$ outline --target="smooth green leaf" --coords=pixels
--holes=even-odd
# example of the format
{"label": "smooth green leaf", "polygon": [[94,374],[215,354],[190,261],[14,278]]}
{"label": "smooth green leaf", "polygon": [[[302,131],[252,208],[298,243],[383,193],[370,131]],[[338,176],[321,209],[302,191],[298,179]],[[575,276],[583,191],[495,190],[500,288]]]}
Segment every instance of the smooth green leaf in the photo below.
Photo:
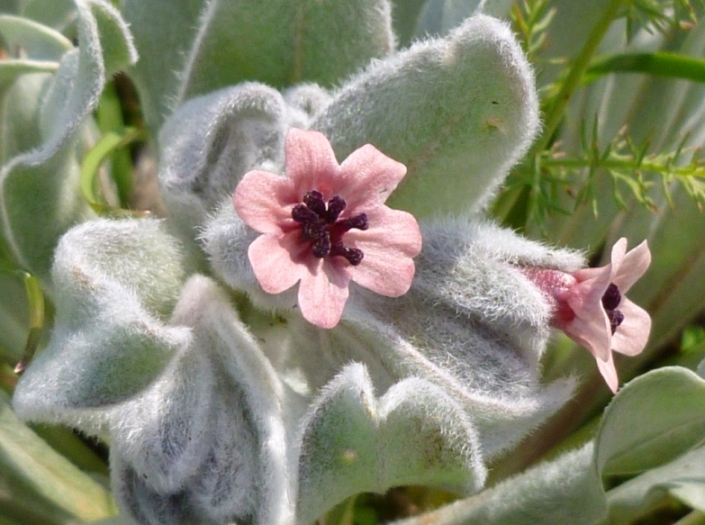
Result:
{"label": "smooth green leaf", "polygon": [[[104,89],[96,113],[96,120],[102,135],[111,132],[123,133],[126,126],[125,120],[128,119],[131,124],[136,120],[130,116],[123,116],[123,103],[117,87],[118,79],[113,79],[113,81],[107,84]],[[132,157],[132,149],[122,148],[110,154],[111,166],[110,173],[116,187],[118,201],[121,207],[127,208],[133,196],[135,169]]]}
{"label": "smooth green leaf", "polygon": [[603,477],[638,473],[664,464],[702,442],[705,435],[705,381],[689,370],[678,367],[668,367],[652,371],[635,379],[622,388],[607,408],[595,439],[596,447],[595,459],[597,468]]}
{"label": "smooth green leaf", "polygon": [[17,419],[4,396],[0,392],[0,485],[2,489],[4,505],[9,505],[8,514],[23,523],[67,523],[71,520],[92,521],[109,517],[117,513],[111,496],[101,485],[79,470],[56,452]]}
{"label": "smooth green leaf", "polygon": [[22,282],[9,272],[0,272],[0,321],[0,346],[4,351],[4,358],[13,365],[21,359],[22,352],[25,347],[29,332],[28,324],[28,317],[29,311],[26,293]]}
{"label": "smooth green leaf", "polygon": [[705,512],[705,447],[700,447],[682,455],[673,461],[647,471],[609,491],[607,497],[610,523],[629,523],[659,506],[669,496],[677,499],[695,509]]}
{"label": "smooth green leaf", "polygon": [[622,54],[600,57],[594,61],[587,71],[583,82],[591,82],[603,75],[614,73],[640,73],[701,82],[705,82],[705,60],[674,53],[658,52],[656,53],[644,53]]}
{"label": "smooth green leaf", "polygon": [[37,278],[26,272],[19,272],[24,284],[29,308],[28,331],[27,339],[22,357],[15,368],[16,373],[22,372],[30,362],[39,344],[41,335],[44,328],[44,298],[40,283]]}
{"label": "smooth green leaf", "polygon": [[96,213],[103,215],[118,216],[143,216],[144,212],[126,210],[110,207],[97,192],[98,183],[96,179],[101,165],[108,156],[133,142],[144,138],[144,134],[141,130],[134,128],[127,128],[120,132],[107,132],[101,138],[85,155],[81,168],[81,190],[85,199]]}

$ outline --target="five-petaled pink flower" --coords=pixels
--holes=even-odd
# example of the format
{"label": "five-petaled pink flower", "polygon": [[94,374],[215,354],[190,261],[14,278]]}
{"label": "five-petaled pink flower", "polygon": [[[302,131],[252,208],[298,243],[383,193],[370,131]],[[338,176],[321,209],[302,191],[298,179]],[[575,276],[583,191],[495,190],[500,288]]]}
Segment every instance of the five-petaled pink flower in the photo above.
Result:
{"label": "five-petaled pink flower", "polygon": [[599,370],[610,389],[615,393],[618,388],[618,379],[611,351],[631,356],[639,354],[647,343],[651,325],[651,319],[647,312],[623,296],[645,272],[650,264],[651,256],[646,241],[627,253],[627,240],[623,237],[612,248],[611,263],[603,267],[582,269],[569,274],[561,271],[541,268],[523,268],[524,273],[540,288],[553,304],[552,325],[564,331],[569,337],[583,346],[595,357]]}
{"label": "five-petaled pink flower", "polygon": [[406,173],[406,167],[368,144],[354,151],[339,165],[328,139],[319,132],[290,129],[285,140],[285,177],[264,171],[248,171],[236,188],[233,199],[236,212],[246,224],[261,234],[249,247],[248,256],[257,280],[266,292],[277,295],[299,282],[298,303],[303,316],[310,322],[322,328],[333,328],[339,321],[349,294],[350,280],[381,295],[396,297],[408,292],[415,272],[413,259],[421,250],[421,233],[415,218],[407,212],[389,209],[384,203]]}

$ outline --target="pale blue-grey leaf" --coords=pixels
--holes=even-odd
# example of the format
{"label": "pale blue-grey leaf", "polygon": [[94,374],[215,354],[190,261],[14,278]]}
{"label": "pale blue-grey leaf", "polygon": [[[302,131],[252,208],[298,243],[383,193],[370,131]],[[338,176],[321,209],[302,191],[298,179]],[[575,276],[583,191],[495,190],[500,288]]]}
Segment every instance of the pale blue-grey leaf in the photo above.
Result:
{"label": "pale blue-grey leaf", "polygon": [[346,367],[321,392],[304,421],[299,470],[298,523],[307,524],[346,498],[360,492],[383,492],[392,487],[403,485],[434,485],[463,494],[477,492],[484,482],[486,475],[475,429],[458,404],[443,390],[424,379],[410,378],[394,385],[378,400],[364,365],[354,364]]}
{"label": "pale blue-grey leaf", "polygon": [[332,102],[316,118],[310,126],[327,135],[340,161],[365,143],[370,143],[392,158],[406,164],[409,173],[389,199],[390,206],[409,210],[417,216],[466,213],[485,204],[513,164],[522,156],[538,130],[538,103],[531,69],[507,25],[490,17],[477,16],[469,19],[445,38],[420,42],[388,59],[376,62],[337,91]]}

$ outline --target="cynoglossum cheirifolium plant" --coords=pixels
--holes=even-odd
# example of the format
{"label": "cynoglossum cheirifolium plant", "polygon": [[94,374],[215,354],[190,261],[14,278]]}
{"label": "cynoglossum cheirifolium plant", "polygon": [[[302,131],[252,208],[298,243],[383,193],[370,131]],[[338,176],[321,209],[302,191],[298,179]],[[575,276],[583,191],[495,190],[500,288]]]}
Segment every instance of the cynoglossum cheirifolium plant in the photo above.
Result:
{"label": "cynoglossum cheirifolium plant", "polygon": [[[23,420],[69,424],[110,443],[111,487],[124,515],[143,523],[310,523],[347,498],[403,485],[420,485],[468,495],[483,489],[489,463],[515,455],[515,445],[569,400],[576,378],[540,382],[540,361],[552,326],[586,344],[612,388],[616,388],[610,350],[634,351],[621,343],[627,328],[645,328],[642,316],[609,286],[626,291],[645,267],[645,246],[627,254],[625,241],[616,242],[610,264],[587,271],[581,255],[528,241],[482,217],[506,172],[528,149],[540,126],[532,71],[507,25],[486,16],[471,17],[443,36],[396,49],[391,14],[400,12],[415,20],[409,6],[394,12],[386,1],[318,3],[205,2],[200,4],[149,0],[121,5],[141,60],[128,70],[139,91],[147,126],[158,151],[158,170],[167,218],[87,220],[64,234],[56,249],[48,290],[58,313],[49,343],[20,379],[12,406]],[[697,408],[675,411],[665,402],[659,415],[692,430],[646,467],[635,459],[610,471],[608,459],[635,448],[616,432],[547,469],[531,472],[459,507],[476,509],[487,522],[515,523],[519,514],[550,524],[576,512],[587,522],[597,522],[606,510],[601,476],[633,474],[677,459],[699,433]],[[675,383],[698,392],[701,379],[678,370],[624,388],[603,427],[636,411],[641,392]],[[635,417],[636,434],[659,437],[668,424],[649,426]],[[50,509],[61,504],[44,490],[28,491]],[[423,15],[433,22],[433,10],[445,9],[445,2],[426,2]],[[498,15],[501,3],[481,2],[479,8]],[[478,8],[469,1],[462,16]]]}
{"label": "cynoglossum cheirifolium plant", "polygon": [[[409,484],[437,486],[462,494],[479,491],[486,477],[486,462],[509,448],[568,399],[574,381],[566,379],[545,387],[538,383],[538,360],[547,339],[551,306],[520,268],[532,265],[572,272],[583,264],[579,255],[524,242],[476,217],[438,220],[436,211],[478,210],[539,128],[532,74],[505,23],[478,15],[444,39],[427,41],[372,64],[332,93],[310,83],[279,91],[258,82],[244,82],[185,100],[163,124],[159,137],[161,183],[168,219],[91,220],[67,232],[58,245],[52,274],[58,313],[51,341],[22,377],[14,395],[14,409],[26,420],[68,423],[111,441],[112,488],[123,510],[142,523],[206,522],[309,523],[349,496]],[[476,300],[461,289],[486,287]],[[422,234],[417,219],[426,230],[427,250],[420,255]],[[211,277],[192,275],[191,261]],[[462,193],[451,181],[468,179]],[[513,307],[490,300],[492,291]],[[386,10],[374,9],[369,16],[386,17]],[[389,297],[381,302],[362,289]],[[509,236],[494,246],[489,238]],[[490,260],[480,271],[473,263]]]}

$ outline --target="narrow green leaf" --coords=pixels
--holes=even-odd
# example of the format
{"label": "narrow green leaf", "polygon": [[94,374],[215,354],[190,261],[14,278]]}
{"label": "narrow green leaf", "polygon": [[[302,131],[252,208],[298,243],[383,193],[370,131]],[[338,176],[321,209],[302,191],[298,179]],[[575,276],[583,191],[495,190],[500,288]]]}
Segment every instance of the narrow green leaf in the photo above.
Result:
{"label": "narrow green leaf", "polygon": [[59,66],[58,62],[32,60],[23,60],[6,60],[0,61],[0,89],[2,89],[14,80],[19,76],[24,74],[45,72],[49,73],[56,72]]}
{"label": "narrow green leaf", "polygon": [[705,60],[680,54],[663,52],[654,53],[624,54],[611,55],[606,57],[600,57],[591,64],[584,77],[584,83],[592,82],[604,75],[614,73],[639,73],[701,82],[705,82]]}
{"label": "narrow green leaf", "polygon": [[107,463],[91,448],[70,428],[58,425],[50,425],[42,423],[37,425],[28,425],[33,431],[58,453],[70,461],[81,470],[93,476],[97,475],[103,476],[107,479],[110,474]]}
{"label": "narrow green leaf", "polygon": [[23,353],[14,370],[15,374],[23,371],[31,360],[39,344],[44,324],[44,295],[39,280],[34,276],[28,272],[21,270],[17,270],[8,265],[0,264],[0,272],[21,278],[25,288],[29,311],[27,328],[28,332]]}
{"label": "narrow green leaf", "polygon": [[5,514],[5,504],[9,506],[9,515],[16,519],[24,517],[23,523],[66,523],[70,521],[93,521],[114,515],[116,511],[110,494],[98,483],[82,472],[57,453],[21,422],[12,411],[4,394],[0,393],[0,483],[3,495],[3,514]]}
{"label": "narrow green leaf", "polygon": [[30,362],[38,346],[44,325],[44,295],[39,280],[28,272],[20,271],[19,273],[23,280],[27,295],[29,307],[29,331],[24,351],[22,357],[14,369],[16,373],[22,372]]}
{"label": "narrow green leaf", "polygon": [[102,215],[119,216],[145,216],[144,212],[125,210],[112,207],[106,204],[104,200],[97,192],[98,186],[96,179],[101,165],[108,156],[133,142],[144,139],[144,132],[136,128],[126,128],[121,132],[108,132],[91,148],[85,156],[82,163],[80,185],[84,197],[93,210]]}
{"label": "narrow green leaf", "polygon": [[47,61],[59,61],[63,55],[73,47],[72,43],[62,34],[46,26],[29,19],[10,15],[0,15],[0,32],[5,44],[9,47],[8,52],[13,57],[25,57],[29,59]]}
{"label": "narrow green leaf", "polygon": [[[122,102],[116,88],[115,79],[105,85],[96,113],[96,119],[100,130],[102,134],[110,132],[125,133],[126,124],[123,115]],[[132,180],[133,164],[129,150],[122,146],[110,154],[111,162],[111,175],[117,187],[117,191],[121,207],[126,207],[132,191]]]}

